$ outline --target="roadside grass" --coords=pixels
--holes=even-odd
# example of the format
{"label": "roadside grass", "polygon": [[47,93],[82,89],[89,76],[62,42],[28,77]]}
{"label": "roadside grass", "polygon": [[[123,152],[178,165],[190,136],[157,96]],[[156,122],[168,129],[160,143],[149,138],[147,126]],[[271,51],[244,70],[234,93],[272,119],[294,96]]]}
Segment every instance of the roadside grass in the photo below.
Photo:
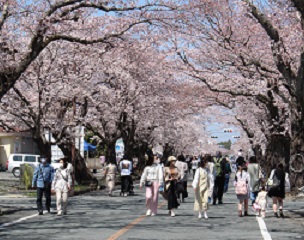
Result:
{"label": "roadside grass", "polygon": [[37,196],[37,192],[27,192],[26,195],[27,197],[36,198]]}

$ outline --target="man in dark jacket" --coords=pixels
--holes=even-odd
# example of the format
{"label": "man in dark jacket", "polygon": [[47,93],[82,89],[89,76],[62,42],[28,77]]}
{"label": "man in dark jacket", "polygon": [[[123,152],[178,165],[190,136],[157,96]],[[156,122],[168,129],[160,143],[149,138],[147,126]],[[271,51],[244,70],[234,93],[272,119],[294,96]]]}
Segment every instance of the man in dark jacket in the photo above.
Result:
{"label": "man in dark jacket", "polygon": [[216,177],[214,182],[213,197],[213,205],[216,205],[216,202],[218,198],[218,204],[223,204],[222,198],[223,198],[224,189],[225,179],[225,161],[223,161],[222,155],[220,151],[217,151],[216,153],[216,157],[213,158],[214,162],[214,166],[216,171]]}

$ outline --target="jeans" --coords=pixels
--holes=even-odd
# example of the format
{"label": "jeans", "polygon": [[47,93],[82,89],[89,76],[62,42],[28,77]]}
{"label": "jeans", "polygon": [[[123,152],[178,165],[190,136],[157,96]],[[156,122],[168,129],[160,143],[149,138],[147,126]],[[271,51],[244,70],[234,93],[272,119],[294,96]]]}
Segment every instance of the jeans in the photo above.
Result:
{"label": "jeans", "polygon": [[225,194],[228,190],[230,177],[230,174],[225,174],[225,181],[224,188],[224,192]]}
{"label": "jeans", "polygon": [[250,198],[252,201],[252,206],[254,204],[256,199],[259,192],[251,192],[250,190]]}
{"label": "jeans", "polygon": [[43,194],[43,192],[46,200],[45,206],[46,204],[47,211],[50,208],[51,204],[51,183],[45,183],[44,186],[44,188],[38,188],[37,186],[37,207],[39,212],[42,212],[43,210],[42,202]]}

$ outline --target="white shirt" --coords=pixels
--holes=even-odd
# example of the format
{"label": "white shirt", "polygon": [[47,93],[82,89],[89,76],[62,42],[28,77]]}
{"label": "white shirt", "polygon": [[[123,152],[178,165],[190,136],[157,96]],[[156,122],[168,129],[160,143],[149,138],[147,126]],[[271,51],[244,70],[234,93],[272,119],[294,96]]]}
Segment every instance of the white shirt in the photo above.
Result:
{"label": "white shirt", "polygon": [[150,166],[146,166],[143,173],[141,177],[140,184],[140,186],[142,186],[144,185],[146,181],[158,181],[161,186],[163,183],[163,168],[159,165],[155,163]]}
{"label": "white shirt", "polygon": [[120,163],[121,176],[126,176],[131,175],[132,167],[132,162],[128,160],[122,160]]}
{"label": "white shirt", "polygon": [[192,169],[197,169],[198,167],[199,160],[193,160],[192,163]]}

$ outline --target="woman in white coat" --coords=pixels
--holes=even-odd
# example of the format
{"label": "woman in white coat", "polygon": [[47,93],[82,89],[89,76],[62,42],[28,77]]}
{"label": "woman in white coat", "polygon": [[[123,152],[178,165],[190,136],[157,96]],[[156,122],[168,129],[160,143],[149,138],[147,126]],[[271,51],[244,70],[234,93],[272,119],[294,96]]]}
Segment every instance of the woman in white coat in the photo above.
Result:
{"label": "woman in white coat", "polygon": [[196,170],[194,178],[192,185],[194,189],[195,195],[194,211],[198,211],[199,213],[198,218],[202,218],[202,211],[204,211],[204,215],[205,219],[208,219],[207,211],[209,208],[208,198],[209,194],[210,186],[212,186],[213,185],[212,176],[208,167],[208,163],[205,156],[201,161],[200,167]]}
{"label": "woman in white coat", "polygon": [[60,159],[60,168],[56,171],[53,182],[52,183],[52,193],[56,192],[57,215],[59,216],[63,214],[64,215],[68,214],[67,213],[68,198],[68,194],[70,190],[72,184],[72,180],[71,175],[68,168],[67,167],[67,163],[64,159]]}
{"label": "woman in white coat", "polygon": [[141,190],[144,185],[146,188],[146,206],[147,210],[146,215],[149,216],[155,216],[157,213],[158,200],[159,192],[159,187],[163,185],[163,168],[159,164],[159,160],[157,156],[154,156],[154,160],[153,158],[149,158],[146,164],[146,166],[140,180],[140,188]]}

